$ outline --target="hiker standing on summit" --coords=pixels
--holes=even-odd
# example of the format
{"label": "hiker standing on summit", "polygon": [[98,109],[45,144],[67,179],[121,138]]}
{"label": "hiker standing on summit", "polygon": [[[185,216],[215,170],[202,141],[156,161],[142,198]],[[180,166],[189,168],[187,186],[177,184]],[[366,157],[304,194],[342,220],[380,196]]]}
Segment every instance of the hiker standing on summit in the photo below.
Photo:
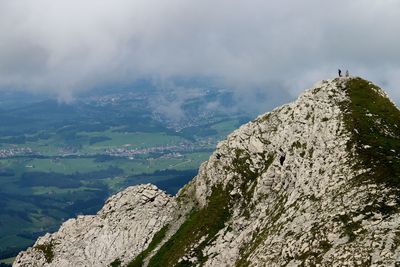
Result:
{"label": "hiker standing on summit", "polygon": [[339,77],[342,77],[341,72],[340,68],[339,70],[338,68],[338,73]]}

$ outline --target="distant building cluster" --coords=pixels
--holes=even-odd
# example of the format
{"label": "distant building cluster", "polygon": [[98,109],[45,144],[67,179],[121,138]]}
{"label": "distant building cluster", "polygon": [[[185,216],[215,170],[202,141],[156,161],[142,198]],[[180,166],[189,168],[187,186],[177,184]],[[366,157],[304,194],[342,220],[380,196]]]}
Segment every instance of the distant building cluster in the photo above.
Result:
{"label": "distant building cluster", "polygon": [[171,152],[163,156],[168,155],[172,157],[178,157],[180,156],[179,152],[187,152],[192,151],[196,148],[193,145],[189,144],[179,144],[181,145],[165,146],[161,146],[145,148],[135,149],[131,149],[127,147],[117,148],[110,148],[105,151],[107,155],[119,157],[127,157],[132,158],[136,155],[141,155],[153,153],[158,153],[163,154],[167,152]]}
{"label": "distant building cluster", "polygon": [[27,147],[20,147],[22,148],[16,147],[18,148],[14,148],[0,149],[0,158],[6,158],[15,156],[22,155],[32,154],[33,152],[31,148]]}

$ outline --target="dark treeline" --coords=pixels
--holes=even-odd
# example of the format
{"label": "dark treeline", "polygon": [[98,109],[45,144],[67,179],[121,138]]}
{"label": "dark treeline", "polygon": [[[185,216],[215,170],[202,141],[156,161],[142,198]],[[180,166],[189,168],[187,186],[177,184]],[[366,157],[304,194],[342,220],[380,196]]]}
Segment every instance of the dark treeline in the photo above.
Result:
{"label": "dark treeline", "polygon": [[60,188],[78,188],[82,186],[81,181],[86,180],[93,180],[102,179],[110,177],[114,177],[120,175],[124,173],[122,169],[115,167],[109,167],[109,168],[91,172],[83,173],[77,172],[73,174],[65,174],[54,172],[43,172],[39,171],[35,172],[26,172],[22,174],[19,180],[19,186],[23,187],[46,186],[46,187],[53,186]]}
{"label": "dark treeline", "polygon": [[[0,251],[0,259],[5,259],[9,258],[14,257],[21,251],[26,249],[29,246],[25,246],[23,247],[11,247],[1,250]],[[4,265],[0,265],[0,267],[7,267],[12,265],[3,264],[5,263],[0,263]],[[33,245],[34,242],[33,241],[31,245]]]}
{"label": "dark treeline", "polygon": [[14,176],[15,174],[12,170],[8,169],[0,169],[0,177]]}

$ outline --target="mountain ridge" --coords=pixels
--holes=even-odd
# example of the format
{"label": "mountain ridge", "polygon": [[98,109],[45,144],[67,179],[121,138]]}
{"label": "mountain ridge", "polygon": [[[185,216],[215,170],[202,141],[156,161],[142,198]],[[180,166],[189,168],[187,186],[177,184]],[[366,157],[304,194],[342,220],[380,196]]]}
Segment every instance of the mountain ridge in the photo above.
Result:
{"label": "mountain ridge", "polygon": [[[13,266],[229,266],[271,266],[392,265],[400,263],[399,193],[400,165],[398,154],[400,150],[400,111],[380,88],[358,77],[343,77],[320,82],[305,92],[295,102],[277,108],[242,126],[217,145],[217,149],[199,169],[199,174],[173,197],[164,195],[162,203],[169,203],[167,209],[150,201],[145,204],[153,207],[152,211],[146,211],[140,206],[131,206],[149,220],[157,214],[163,218],[156,226],[119,212],[127,228],[118,232],[122,236],[128,232],[135,236],[134,227],[139,227],[147,238],[133,239],[123,245],[124,249],[110,253],[106,257],[96,250],[77,253],[76,247],[85,239],[78,239],[65,245],[66,241],[55,233],[41,238],[26,252],[20,253]],[[135,196],[127,195],[127,199],[139,199],[144,195],[135,190],[154,190],[156,196],[164,194],[150,185],[126,189],[136,192]],[[129,250],[130,242],[142,244],[135,251]],[[79,228],[86,232],[92,231],[90,223]],[[106,202],[118,207],[119,203],[115,198]]]}

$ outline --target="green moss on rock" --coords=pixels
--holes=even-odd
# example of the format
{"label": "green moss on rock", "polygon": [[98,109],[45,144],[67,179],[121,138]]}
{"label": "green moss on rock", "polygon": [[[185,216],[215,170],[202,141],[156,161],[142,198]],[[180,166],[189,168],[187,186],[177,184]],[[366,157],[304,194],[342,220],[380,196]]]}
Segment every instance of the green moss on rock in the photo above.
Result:
{"label": "green moss on rock", "polygon": [[116,259],[112,262],[110,263],[110,267],[117,267],[121,266],[121,262],[119,258]]}
{"label": "green moss on rock", "polygon": [[128,267],[138,267],[143,266],[143,262],[146,257],[157,247],[164,238],[167,230],[168,230],[168,226],[165,226],[157,232],[153,237],[151,242],[150,243],[147,248],[134,258],[127,266]]}
{"label": "green moss on rock", "polygon": [[359,177],[363,180],[372,180],[378,183],[383,183],[391,187],[400,188],[400,158],[398,155],[400,151],[400,110],[386,97],[382,93],[381,89],[369,82],[360,78],[352,78],[346,84],[345,89],[350,101],[344,102],[342,106],[345,115],[344,119],[347,130],[352,133],[352,138],[348,145],[349,149],[355,149],[360,160],[357,167],[367,169],[371,168],[371,171]]}
{"label": "green moss on rock", "polygon": [[149,266],[188,266],[193,265],[188,261],[179,261],[181,258],[189,253],[191,257],[195,257],[199,263],[204,262],[207,258],[202,251],[205,247],[207,245],[215,239],[217,233],[223,228],[230,217],[230,201],[229,188],[224,188],[221,184],[212,189],[212,193],[208,200],[208,204],[204,208],[192,210],[185,222],[180,227],[176,233],[167,241],[149,261]]}
{"label": "green moss on rock", "polygon": [[51,263],[53,261],[54,257],[54,251],[53,251],[55,244],[55,242],[51,241],[51,242],[38,245],[34,246],[33,248],[37,250],[42,252],[44,256],[47,263]]}
{"label": "green moss on rock", "polygon": [[235,182],[241,185],[239,187],[242,193],[244,202],[245,205],[249,204],[253,196],[254,191],[257,184],[257,179],[261,174],[267,170],[272,163],[275,157],[273,154],[269,154],[266,156],[266,160],[263,167],[259,169],[255,168],[252,171],[251,164],[251,158],[249,154],[245,150],[237,149],[235,151],[235,157],[232,162],[232,166],[230,170],[240,175]]}

